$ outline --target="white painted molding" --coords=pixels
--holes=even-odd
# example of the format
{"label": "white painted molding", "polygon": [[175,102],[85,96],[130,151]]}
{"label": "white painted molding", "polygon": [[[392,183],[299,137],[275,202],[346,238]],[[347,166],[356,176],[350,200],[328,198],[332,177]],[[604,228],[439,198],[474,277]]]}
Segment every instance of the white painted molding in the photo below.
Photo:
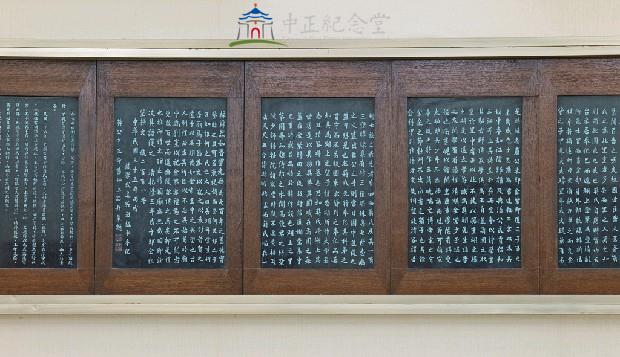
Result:
{"label": "white painted molding", "polygon": [[286,40],[287,47],[275,47],[264,45],[249,47],[228,47],[228,40],[96,40],[89,41],[77,40],[0,39],[0,58],[79,58],[134,59],[140,58],[183,59],[268,59],[333,58],[457,58],[480,57],[563,57],[586,56],[609,56],[620,55],[620,37],[516,38],[424,38],[405,40]]}
{"label": "white painted molding", "polygon": [[620,314],[620,296],[249,296],[95,296],[0,296],[0,315],[198,315],[616,315]]}

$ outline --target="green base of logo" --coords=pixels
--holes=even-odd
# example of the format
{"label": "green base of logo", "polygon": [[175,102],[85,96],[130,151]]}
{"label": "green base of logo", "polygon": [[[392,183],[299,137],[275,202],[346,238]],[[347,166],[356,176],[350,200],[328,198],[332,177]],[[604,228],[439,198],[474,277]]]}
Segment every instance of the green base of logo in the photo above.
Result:
{"label": "green base of logo", "polygon": [[258,39],[242,39],[244,40],[239,40],[233,41],[229,43],[229,47],[234,47],[242,45],[251,44],[266,44],[280,46],[286,46],[285,44],[277,41],[272,40]]}

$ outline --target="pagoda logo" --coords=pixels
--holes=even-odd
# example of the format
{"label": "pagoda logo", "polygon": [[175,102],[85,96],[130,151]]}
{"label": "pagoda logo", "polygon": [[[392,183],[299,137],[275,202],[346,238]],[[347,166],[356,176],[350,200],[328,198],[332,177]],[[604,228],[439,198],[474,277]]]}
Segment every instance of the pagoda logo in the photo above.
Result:
{"label": "pagoda logo", "polygon": [[238,28],[237,39],[229,43],[229,47],[233,47],[248,44],[264,44],[286,46],[285,44],[275,41],[273,33],[273,18],[259,9],[258,8],[256,3],[254,3],[254,9],[242,14],[242,16],[238,18]]}

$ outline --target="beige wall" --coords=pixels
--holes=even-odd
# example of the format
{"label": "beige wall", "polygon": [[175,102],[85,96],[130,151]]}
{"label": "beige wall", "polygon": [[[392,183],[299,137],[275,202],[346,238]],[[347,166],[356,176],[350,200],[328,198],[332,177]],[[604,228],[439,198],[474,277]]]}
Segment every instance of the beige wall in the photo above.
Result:
{"label": "beige wall", "polygon": [[[405,38],[432,37],[512,37],[603,36],[620,35],[618,20],[620,12],[620,1],[612,0],[385,0],[378,1],[306,0],[257,0],[259,7],[273,16],[275,33],[278,38]],[[69,39],[229,39],[237,35],[236,18],[251,7],[252,0],[57,0],[50,1],[31,0],[1,0],[0,5],[0,38]],[[377,11],[391,17],[385,23],[384,34],[374,34],[368,27],[362,35],[346,30],[341,33],[326,31],[303,33],[304,16],[312,16],[318,30],[327,16],[334,18],[340,16],[345,26],[355,13],[367,21]],[[290,34],[284,23],[290,12],[297,21]]]}
{"label": "beige wall", "polygon": [[[61,356],[65,357],[128,356],[330,356],[529,356],[614,356],[620,354],[620,316],[1,316],[0,321],[0,356]],[[266,0],[258,4],[276,18],[275,31],[278,38],[397,38],[452,37],[506,37],[620,36],[620,0],[473,0],[429,1],[415,0],[359,1],[314,0],[310,1]],[[250,7],[251,1],[220,0],[1,0],[0,5],[0,39],[227,39],[236,36],[235,17]],[[289,12],[297,17],[299,26],[305,15],[315,16],[320,21],[326,16],[350,17],[355,13],[365,17],[381,11],[390,17],[383,34],[302,33],[300,29],[288,33],[282,22]]]}
{"label": "beige wall", "polygon": [[487,357],[618,356],[620,348],[620,316],[423,316],[231,316],[227,317],[207,316],[160,316],[142,317],[120,316],[81,317],[63,316],[0,317],[0,352],[2,356],[52,356],[75,357],[132,356],[164,357],[223,356],[314,356],[406,356]]}

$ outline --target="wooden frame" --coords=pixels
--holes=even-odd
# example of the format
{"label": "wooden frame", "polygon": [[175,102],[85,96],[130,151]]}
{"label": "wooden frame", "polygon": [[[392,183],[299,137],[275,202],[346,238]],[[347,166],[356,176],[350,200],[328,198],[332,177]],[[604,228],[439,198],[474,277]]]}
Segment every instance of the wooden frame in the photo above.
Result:
{"label": "wooden frame", "polygon": [[94,228],[95,182],[94,168],[95,162],[94,140],[95,136],[95,82],[96,78],[95,61],[1,60],[0,65],[0,96],[58,96],[79,98],[78,131],[79,159],[78,163],[77,254],[77,269],[49,268],[0,268],[0,294],[86,294],[94,292],[94,247],[93,242]]}
{"label": "wooden frame", "polygon": [[620,268],[558,268],[557,241],[558,235],[557,212],[557,97],[565,95],[620,95],[620,81],[618,77],[620,70],[620,59],[566,59],[564,60],[542,60],[541,71],[542,92],[539,129],[541,145],[540,157],[541,167],[541,183],[543,189],[541,235],[541,290],[542,294],[620,294]]}
{"label": "wooden frame", "polygon": [[[102,61],[97,72],[94,61],[43,60],[0,60],[0,96],[65,96],[79,98],[78,234],[77,269],[0,268],[0,294],[84,294],[93,293],[122,294],[242,294],[342,294],[479,294],[620,294],[620,268],[557,268],[557,97],[564,95],[620,95],[620,59],[580,59],[500,60],[299,61],[256,61],[243,62],[165,61]],[[376,261],[374,269],[265,269],[260,267],[259,253],[260,211],[259,160],[261,97],[327,97],[374,97],[377,117],[376,156]],[[407,266],[407,235],[408,231],[406,105],[409,97],[478,97],[523,96],[522,167],[522,269],[412,269]],[[225,269],[112,269],[112,123],[114,97],[163,97],[226,97],[228,102],[227,155],[227,265]],[[100,117],[96,129],[95,109]],[[243,129],[244,101],[246,130]]]}
{"label": "wooden frame", "polygon": [[[513,294],[538,293],[539,288],[538,273],[538,218],[537,197],[538,193],[537,134],[537,61],[531,60],[439,60],[435,61],[394,61],[393,66],[393,83],[394,113],[392,145],[391,217],[392,235],[392,293],[401,294]],[[411,97],[484,97],[523,96],[522,145],[522,267],[513,269],[479,268],[446,268],[412,269],[408,267],[408,199],[407,148],[408,144],[406,115],[407,111],[407,99]]]}
{"label": "wooden frame", "polygon": [[[244,195],[244,290],[245,294],[385,294],[389,292],[389,219],[388,215],[389,203],[389,123],[390,119],[389,90],[389,62],[322,62],[304,61],[300,62],[247,62],[246,69],[245,152],[244,163],[245,180]],[[374,97],[376,118],[375,139],[375,262],[373,269],[276,269],[260,267],[260,183],[261,101],[262,97]]]}
{"label": "wooden frame", "polygon": [[[98,62],[98,97],[97,110],[99,121],[97,133],[97,191],[96,270],[95,289],[97,294],[238,294],[242,292],[241,248],[242,226],[242,191],[243,173],[242,169],[243,125],[243,62],[181,62],[139,61],[131,62]],[[218,97],[227,99],[226,195],[226,260],[224,269],[171,269],[149,268],[144,269],[126,268],[120,269],[112,267],[113,221],[113,127],[114,97]]]}

